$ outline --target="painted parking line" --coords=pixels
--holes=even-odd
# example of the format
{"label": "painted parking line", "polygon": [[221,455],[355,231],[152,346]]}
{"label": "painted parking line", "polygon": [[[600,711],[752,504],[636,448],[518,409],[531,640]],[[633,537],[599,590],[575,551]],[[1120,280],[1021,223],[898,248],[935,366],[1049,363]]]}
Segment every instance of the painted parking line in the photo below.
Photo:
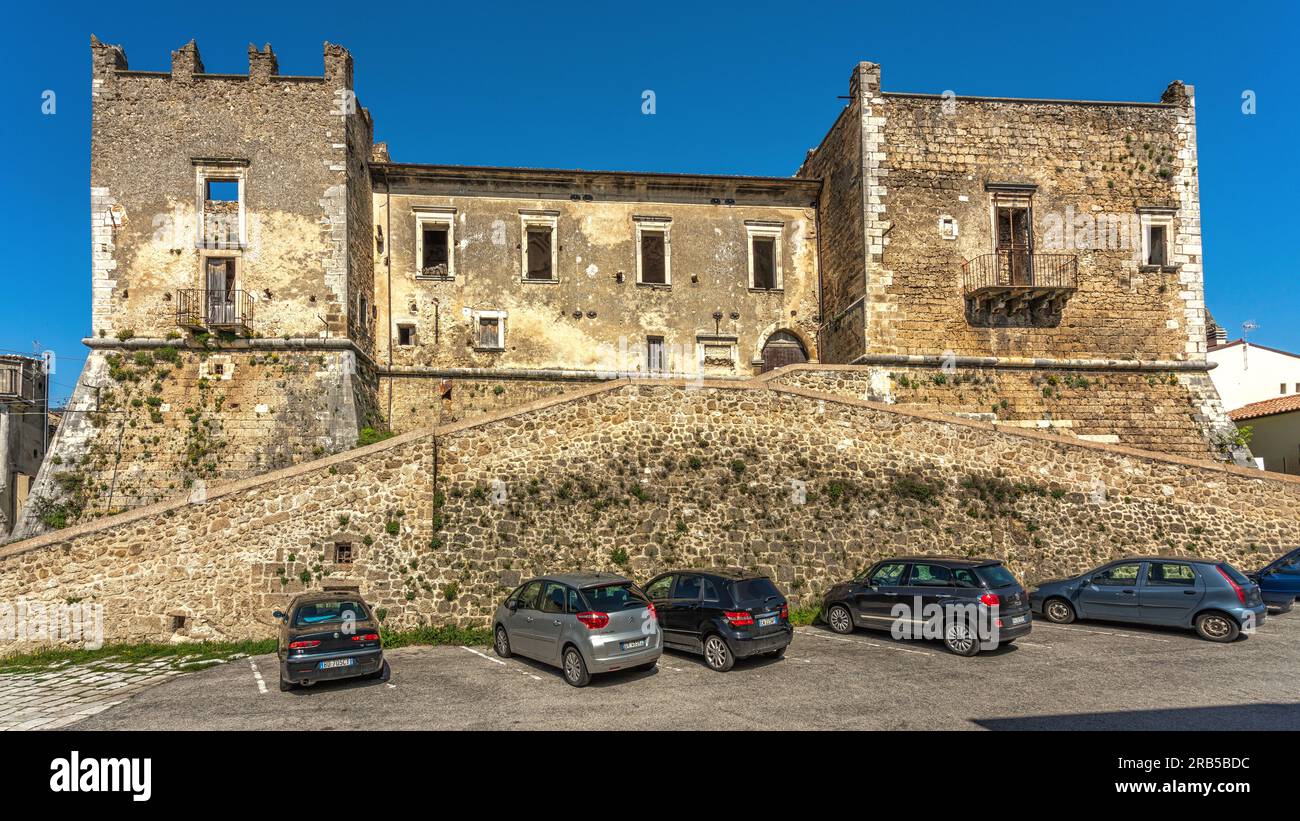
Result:
{"label": "painted parking line", "polygon": [[465,650],[481,658],[500,665],[513,672],[517,672],[534,680],[541,681],[541,677],[522,669],[510,665],[505,661],[501,659],[493,657],[467,646],[461,645],[461,649]]}
{"label": "painted parking line", "polygon": [[817,631],[795,630],[799,634],[822,639],[846,642],[902,652],[926,656],[935,656],[934,652],[901,647],[890,644],[882,644],[861,639],[838,636],[825,635]]}
{"label": "painted parking line", "polygon": [[248,660],[260,694],[268,694],[268,689],[254,659],[250,657]]}
{"label": "painted parking line", "polygon": [[1047,627],[1070,632],[1077,632],[1126,637],[1142,639],[1164,643],[1171,643],[1171,639],[1158,638],[1153,636],[1142,634],[1138,634],[1116,631],[1100,630],[1096,630],[1072,626],[1059,625],[1036,621],[1034,624],[1035,628],[1043,627]]}

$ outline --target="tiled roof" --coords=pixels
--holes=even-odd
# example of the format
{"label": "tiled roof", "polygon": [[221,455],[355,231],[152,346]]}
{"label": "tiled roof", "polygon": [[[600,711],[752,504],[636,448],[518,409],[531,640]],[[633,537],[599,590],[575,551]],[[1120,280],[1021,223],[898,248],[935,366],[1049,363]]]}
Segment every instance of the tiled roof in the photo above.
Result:
{"label": "tiled roof", "polygon": [[1293,411],[1300,411],[1300,393],[1252,403],[1227,412],[1229,416],[1234,422],[1254,418],[1273,415]]}

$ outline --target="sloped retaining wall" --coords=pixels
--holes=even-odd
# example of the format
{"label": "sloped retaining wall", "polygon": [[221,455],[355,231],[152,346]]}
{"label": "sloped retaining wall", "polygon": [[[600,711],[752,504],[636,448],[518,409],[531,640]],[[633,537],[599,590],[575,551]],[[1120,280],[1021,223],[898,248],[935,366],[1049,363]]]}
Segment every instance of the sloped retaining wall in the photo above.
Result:
{"label": "sloped retaining wall", "polygon": [[[699,386],[673,382],[608,383],[434,431],[410,433],[372,446],[207,491],[206,501],[160,504],[0,548],[0,601],[91,602],[103,605],[107,640],[271,636],[270,612],[302,589],[356,585],[395,628],[442,622],[483,623],[506,590],[533,572],[586,568],[618,569],[642,581],[668,567],[729,564],[763,569],[798,602],[812,602],[828,586],[878,557],[905,552],[998,555],[1031,582],[1132,552],[1200,553],[1252,568],[1285,546],[1300,544],[1300,479],[1019,430],[752,381]],[[334,562],[336,542],[353,545],[352,564]]]}

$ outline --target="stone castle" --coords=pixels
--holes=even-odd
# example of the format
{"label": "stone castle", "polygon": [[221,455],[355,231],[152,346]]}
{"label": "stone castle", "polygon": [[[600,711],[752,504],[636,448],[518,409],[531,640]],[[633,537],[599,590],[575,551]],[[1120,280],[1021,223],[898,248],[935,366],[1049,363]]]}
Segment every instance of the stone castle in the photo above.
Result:
{"label": "stone castle", "polygon": [[[249,46],[248,74],[208,74],[193,41],[173,52],[170,72],[131,70],[121,48],[94,40],[91,162],[92,326],[87,364],[17,524],[24,541],[0,551],[0,593],[98,594],[123,605],[122,636],[233,635],[228,606],[257,607],[303,585],[356,585],[411,624],[440,616],[474,620],[519,573],[553,563],[646,569],[689,559],[768,567],[781,582],[805,593],[887,547],[994,551],[1025,572],[1056,570],[1129,549],[1211,549],[1238,560],[1300,538],[1295,521],[1300,485],[1232,465],[1247,457],[1208,377],[1193,87],[1174,81],[1155,102],[1110,102],[989,98],[885,92],[879,65],[862,62],[851,73],[847,105],[792,178],[451,166],[393,162],[355,94],[350,53],[327,42],[322,76],[281,75],[272,49]],[[156,595],[142,595],[129,579],[165,579]],[[785,498],[799,497],[797,512],[776,512]]]}
{"label": "stone castle", "polygon": [[876,64],[856,66],[842,114],[792,178],[464,167],[391,162],[353,91],[353,61],[346,49],[327,43],[322,76],[282,76],[272,49],[250,47],[248,75],[207,74],[193,41],[173,53],[171,72],[131,70],[121,48],[93,40],[93,118],[91,156],[92,352],[18,532],[22,535],[188,493],[195,484],[242,478],[353,447],[362,428],[403,432],[512,406],[620,375],[735,379],[798,363],[855,365],[857,370],[809,372],[808,383],[854,396],[1192,457],[1222,456],[1234,437],[1207,376],[1193,91],[1178,81],[1149,104],[976,98],[886,92]]}

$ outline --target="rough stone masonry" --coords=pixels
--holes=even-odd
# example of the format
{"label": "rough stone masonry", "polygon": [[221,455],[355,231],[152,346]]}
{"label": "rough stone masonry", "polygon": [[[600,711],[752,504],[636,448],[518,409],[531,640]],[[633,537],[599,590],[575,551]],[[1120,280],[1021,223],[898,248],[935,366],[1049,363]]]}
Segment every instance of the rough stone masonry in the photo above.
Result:
{"label": "rough stone masonry", "polygon": [[900,549],[996,554],[1030,580],[1131,551],[1197,551],[1251,565],[1299,536],[1295,482],[1222,464],[1246,456],[1207,376],[1193,87],[1174,81],[1156,102],[1018,100],[886,92],[878,64],[855,66],[845,108],[793,177],[483,168],[392,161],[354,91],[352,55],[327,42],[321,75],[282,74],[271,46],[249,47],[247,74],[208,73],[193,41],[174,51],[167,71],[131,69],[122,48],[92,39],[91,243],[92,333],[86,366],[16,527],[20,540],[0,552],[0,597],[104,603],[111,638],[185,639],[268,634],[267,612],[297,590],[324,585],[355,587],[384,608],[389,625],[481,621],[504,588],[531,571],[583,567],[620,568],[639,577],[672,564],[729,563],[766,569],[802,603],[875,556]]}
{"label": "rough stone masonry", "polygon": [[91,244],[92,329],[85,371],[16,528],[20,538],[341,451],[371,429],[404,432],[488,413],[624,375],[738,380],[792,364],[855,365],[859,375],[802,375],[829,390],[1191,457],[1240,460],[1245,456],[1206,376],[1194,89],[1175,81],[1156,102],[1019,100],[888,92],[876,63],[855,66],[843,112],[793,177],[481,168],[393,161],[356,96],[351,54],[327,42],[320,75],[283,74],[271,46],[249,46],[247,74],[210,73],[192,40],[174,51],[166,71],[131,68],[122,48],[92,39]]}
{"label": "rough stone masonry", "polygon": [[482,625],[508,589],[531,574],[588,568],[624,573],[641,580],[676,566],[740,565],[770,574],[798,605],[814,604],[827,587],[882,556],[918,552],[997,557],[1029,583],[1132,553],[1197,553],[1252,568],[1300,539],[1300,478],[1168,456],[809,391],[763,379],[699,385],[674,380],[609,382],[486,417],[404,435],[361,449],[212,489],[204,500],[165,502],[0,548],[0,600],[79,601],[104,605],[106,640],[183,640],[272,636],[271,612],[303,589],[359,589],[391,629],[443,623]]}

